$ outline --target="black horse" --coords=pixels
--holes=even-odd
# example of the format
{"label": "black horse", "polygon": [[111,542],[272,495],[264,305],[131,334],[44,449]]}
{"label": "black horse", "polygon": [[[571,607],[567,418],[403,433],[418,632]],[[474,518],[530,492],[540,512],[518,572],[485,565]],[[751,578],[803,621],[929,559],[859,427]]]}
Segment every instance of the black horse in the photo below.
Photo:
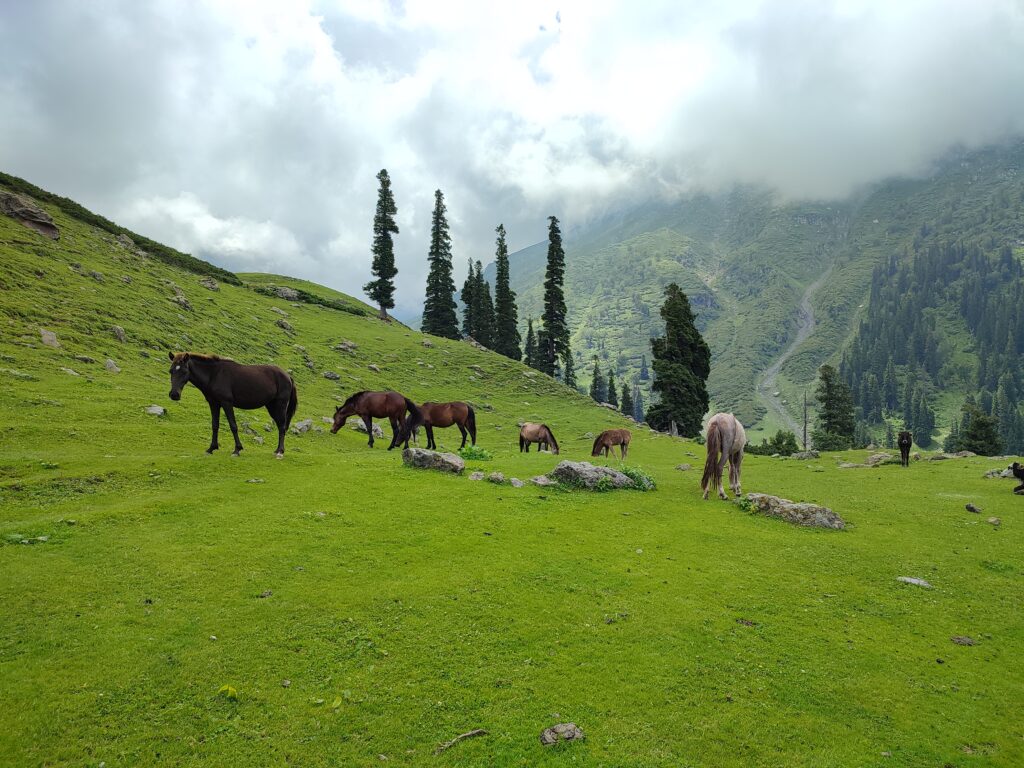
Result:
{"label": "black horse", "polygon": [[190,382],[201,391],[210,406],[212,421],[212,438],[207,454],[217,450],[221,408],[225,413],[235,441],[234,455],[238,456],[243,447],[239,439],[234,412],[235,407],[248,410],[265,407],[278,428],[279,436],[276,457],[281,458],[284,452],[284,437],[297,406],[297,391],[293,380],[285,371],[274,365],[241,365],[227,358],[186,353],[169,353],[171,385],[169,396],[174,401],[180,400],[182,388]]}
{"label": "black horse", "polygon": [[900,450],[901,458],[901,466],[908,467],[909,463],[910,450],[912,446],[912,434],[908,431],[901,431],[898,436],[897,444]]}

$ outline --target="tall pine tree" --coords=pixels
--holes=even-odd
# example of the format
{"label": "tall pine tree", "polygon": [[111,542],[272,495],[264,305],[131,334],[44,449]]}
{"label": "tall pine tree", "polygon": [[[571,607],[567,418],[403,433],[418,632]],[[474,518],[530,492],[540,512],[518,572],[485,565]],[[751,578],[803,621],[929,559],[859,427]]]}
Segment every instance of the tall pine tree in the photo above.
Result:
{"label": "tall pine tree", "polygon": [[495,315],[495,325],[493,350],[514,360],[519,360],[521,356],[521,338],[518,328],[518,317],[515,292],[510,289],[510,271],[505,229],[501,223],[495,230],[497,234],[496,249]]}
{"label": "tall pine tree", "polygon": [[471,258],[468,262],[468,272],[459,296],[463,304],[463,315],[462,332],[464,336],[473,338],[478,324],[477,312],[479,307],[479,300],[477,296],[477,283],[473,262]]}
{"label": "tall pine tree", "polygon": [[853,399],[849,388],[841,379],[837,371],[831,365],[823,365],[819,370],[819,379],[816,394],[819,405],[818,416],[818,425],[812,436],[813,445],[819,450],[842,450],[850,447],[854,441],[856,427],[855,423]]}
{"label": "tall pine tree", "polygon": [[643,395],[641,390],[637,384],[634,388],[633,397],[633,416],[636,421],[640,423],[644,422],[645,418],[645,412]]}
{"label": "tall pine tree", "polygon": [[631,389],[624,381],[622,387],[622,393],[620,407],[620,411],[627,416],[633,417],[634,406]]}
{"label": "tall pine tree", "polygon": [[446,215],[446,208],[441,190],[435,190],[435,206],[432,219],[430,246],[428,256],[429,268],[421,329],[424,332],[453,339],[459,338],[458,323],[454,295],[456,288],[452,274],[452,264],[451,241]]}
{"label": "tall pine tree", "polygon": [[377,174],[379,185],[378,199],[373,224],[372,273],[377,279],[364,285],[364,291],[371,300],[378,305],[381,319],[389,320],[387,310],[394,307],[394,279],[398,271],[395,265],[392,234],[399,234],[399,229],[394,219],[397,209],[391,188],[391,181],[385,168]]}
{"label": "tall pine tree", "polygon": [[599,360],[597,354],[594,357],[594,371],[591,386],[589,392],[590,397],[597,403],[605,402],[607,395],[607,386],[600,368]]}
{"label": "tall pine tree", "polygon": [[533,318],[528,318],[528,329],[524,347],[524,355],[523,362],[531,368],[538,369],[537,352],[537,345],[536,338],[533,327]]}
{"label": "tall pine tree", "polygon": [[609,369],[607,377],[607,398],[606,402],[614,406],[618,407],[619,401],[614,379],[614,369]]}
{"label": "tall pine tree", "polygon": [[490,286],[484,279],[482,264],[478,259],[475,265],[475,273],[474,280],[475,284],[474,293],[477,304],[475,314],[477,323],[474,336],[478,342],[488,348],[493,350],[493,341],[495,322],[495,310],[491,295]]}
{"label": "tall pine tree", "polygon": [[654,374],[653,391],[660,395],[660,400],[647,411],[647,421],[655,429],[667,432],[674,421],[681,436],[694,436],[699,434],[703,417],[709,404],[706,382],[710,372],[710,349],[695,326],[695,318],[686,294],[673,282],[665,290],[666,299],[661,308],[661,315],[665,322],[665,336],[651,339]]}
{"label": "tall pine tree", "polygon": [[543,326],[538,339],[540,370],[554,377],[559,369],[559,360],[563,364],[571,354],[566,316],[567,312],[563,289],[565,261],[558,219],[550,215],[549,224],[547,262],[544,286],[544,309],[542,317]]}

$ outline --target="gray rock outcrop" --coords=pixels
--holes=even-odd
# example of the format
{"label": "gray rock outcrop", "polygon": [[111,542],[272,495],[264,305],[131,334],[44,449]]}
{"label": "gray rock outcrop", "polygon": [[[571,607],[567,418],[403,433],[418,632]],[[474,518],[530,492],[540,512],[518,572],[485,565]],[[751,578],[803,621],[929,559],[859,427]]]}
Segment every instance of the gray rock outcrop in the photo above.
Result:
{"label": "gray rock outcrop", "polygon": [[32,200],[27,197],[2,190],[0,190],[0,213],[9,216],[27,227],[53,240],[59,239],[59,230],[53,221],[52,217]]}
{"label": "gray rock outcrop", "polygon": [[776,517],[797,525],[826,528],[840,530],[845,529],[846,525],[842,518],[830,509],[816,504],[804,502],[797,502],[771,495],[754,493],[748,493],[746,497],[753,507],[754,512],[767,516]]}
{"label": "gray rock outcrop", "polygon": [[562,483],[593,490],[601,484],[610,484],[614,488],[619,489],[636,487],[634,481],[623,473],[608,467],[594,465],[588,462],[561,461],[548,476],[553,479]]}
{"label": "gray rock outcrop", "polygon": [[462,458],[452,453],[444,453],[418,448],[406,448],[402,453],[403,462],[408,466],[416,468],[427,469],[459,474],[464,470],[465,464]]}

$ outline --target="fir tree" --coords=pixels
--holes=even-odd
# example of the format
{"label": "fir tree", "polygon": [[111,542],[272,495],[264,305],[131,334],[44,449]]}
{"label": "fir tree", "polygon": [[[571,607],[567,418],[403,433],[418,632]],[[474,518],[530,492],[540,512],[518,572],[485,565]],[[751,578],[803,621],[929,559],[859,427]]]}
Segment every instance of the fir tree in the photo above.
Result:
{"label": "fir tree", "polygon": [[567,354],[564,360],[564,366],[562,374],[562,380],[565,385],[574,389],[578,389],[578,386],[575,374],[574,361],[572,354]]}
{"label": "fir tree", "polygon": [[641,366],[639,376],[639,381],[649,381],[649,373],[646,359],[646,355],[642,355]]}
{"label": "fir tree", "polygon": [[463,336],[475,338],[474,334],[478,326],[477,312],[479,307],[479,300],[477,296],[477,283],[473,262],[471,258],[468,262],[468,273],[460,294],[460,298],[463,304],[463,315],[462,332]]}
{"label": "fir tree", "polygon": [[544,286],[544,310],[542,318],[543,327],[539,335],[538,341],[540,370],[554,377],[559,369],[559,360],[564,361],[570,354],[569,333],[566,320],[566,307],[563,290],[565,262],[558,219],[550,215],[549,224],[547,262]]}
{"label": "fir tree", "polygon": [[506,234],[503,225],[499,224],[497,228],[496,257],[495,310],[494,351],[518,361],[521,355],[520,347],[521,338],[518,328],[518,317],[515,292],[510,289],[510,272],[508,254],[505,238]]}
{"label": "fir tree", "polygon": [[477,325],[474,336],[478,342],[492,350],[494,342],[495,311],[491,296],[490,285],[484,280],[482,265],[478,259],[475,266],[475,274],[474,278],[475,288],[474,293],[477,304],[475,312]]}
{"label": "fir tree", "polygon": [[666,299],[661,308],[661,315],[665,322],[665,336],[651,339],[654,372],[655,376],[652,389],[660,395],[660,400],[647,411],[647,422],[656,429],[666,432],[675,421],[680,435],[693,436],[699,434],[703,417],[709,404],[706,382],[710,372],[710,349],[695,326],[695,318],[686,294],[673,282],[665,290]]}
{"label": "fir tree", "polygon": [[644,401],[641,389],[635,385],[633,395],[633,417],[637,422],[642,423],[645,421],[645,415]]}
{"label": "fir tree", "polygon": [[812,437],[815,447],[820,450],[842,450],[849,447],[855,438],[854,405],[850,389],[839,377],[838,373],[832,366],[824,365],[819,370],[819,379],[816,395],[819,404],[818,417],[818,425]]}
{"label": "fir tree", "polygon": [[996,421],[976,406],[965,404],[964,409],[965,419],[967,426],[961,430],[958,443],[960,450],[971,451],[979,455],[988,456],[998,455],[1002,450],[1002,443],[999,436]]}
{"label": "fir tree", "polygon": [[537,350],[536,337],[534,333],[532,318],[528,318],[528,329],[524,347],[524,353],[523,362],[532,368],[537,368]]}
{"label": "fir tree", "polygon": [[606,401],[607,393],[607,386],[600,368],[599,360],[597,354],[594,357],[594,368],[592,381],[589,393],[590,397],[596,402],[600,403]]}
{"label": "fir tree", "polygon": [[619,401],[614,379],[614,370],[609,368],[607,379],[607,398],[606,402],[614,406],[618,407]]}
{"label": "fir tree", "polygon": [[632,418],[634,410],[634,404],[631,389],[624,381],[622,387],[622,393],[620,407],[620,412]]}
{"label": "fir tree", "polygon": [[442,190],[435,190],[435,205],[432,221],[430,246],[428,254],[429,269],[421,328],[423,332],[453,339],[459,338],[459,334],[454,295],[456,288],[452,275],[452,265],[451,242]]}
{"label": "fir tree", "polygon": [[386,321],[388,317],[387,310],[394,307],[394,285],[393,280],[398,271],[395,265],[392,234],[399,234],[399,229],[394,219],[397,209],[391,189],[391,181],[385,168],[376,175],[380,185],[376,210],[373,224],[372,273],[377,279],[364,285],[363,290],[370,299],[379,306],[379,316]]}

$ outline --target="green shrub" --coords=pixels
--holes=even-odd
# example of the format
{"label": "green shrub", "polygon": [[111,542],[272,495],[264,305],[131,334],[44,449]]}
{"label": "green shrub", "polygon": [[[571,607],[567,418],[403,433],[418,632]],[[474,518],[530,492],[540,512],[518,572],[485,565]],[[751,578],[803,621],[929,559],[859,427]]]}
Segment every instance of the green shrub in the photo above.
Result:
{"label": "green shrub", "polygon": [[459,449],[458,453],[464,460],[471,461],[489,461],[493,459],[493,454],[489,451],[476,445],[468,445]]}
{"label": "green shrub", "polygon": [[636,489],[642,491],[651,491],[656,490],[656,483],[651,475],[637,467],[633,467],[621,466],[620,471],[636,483]]}

